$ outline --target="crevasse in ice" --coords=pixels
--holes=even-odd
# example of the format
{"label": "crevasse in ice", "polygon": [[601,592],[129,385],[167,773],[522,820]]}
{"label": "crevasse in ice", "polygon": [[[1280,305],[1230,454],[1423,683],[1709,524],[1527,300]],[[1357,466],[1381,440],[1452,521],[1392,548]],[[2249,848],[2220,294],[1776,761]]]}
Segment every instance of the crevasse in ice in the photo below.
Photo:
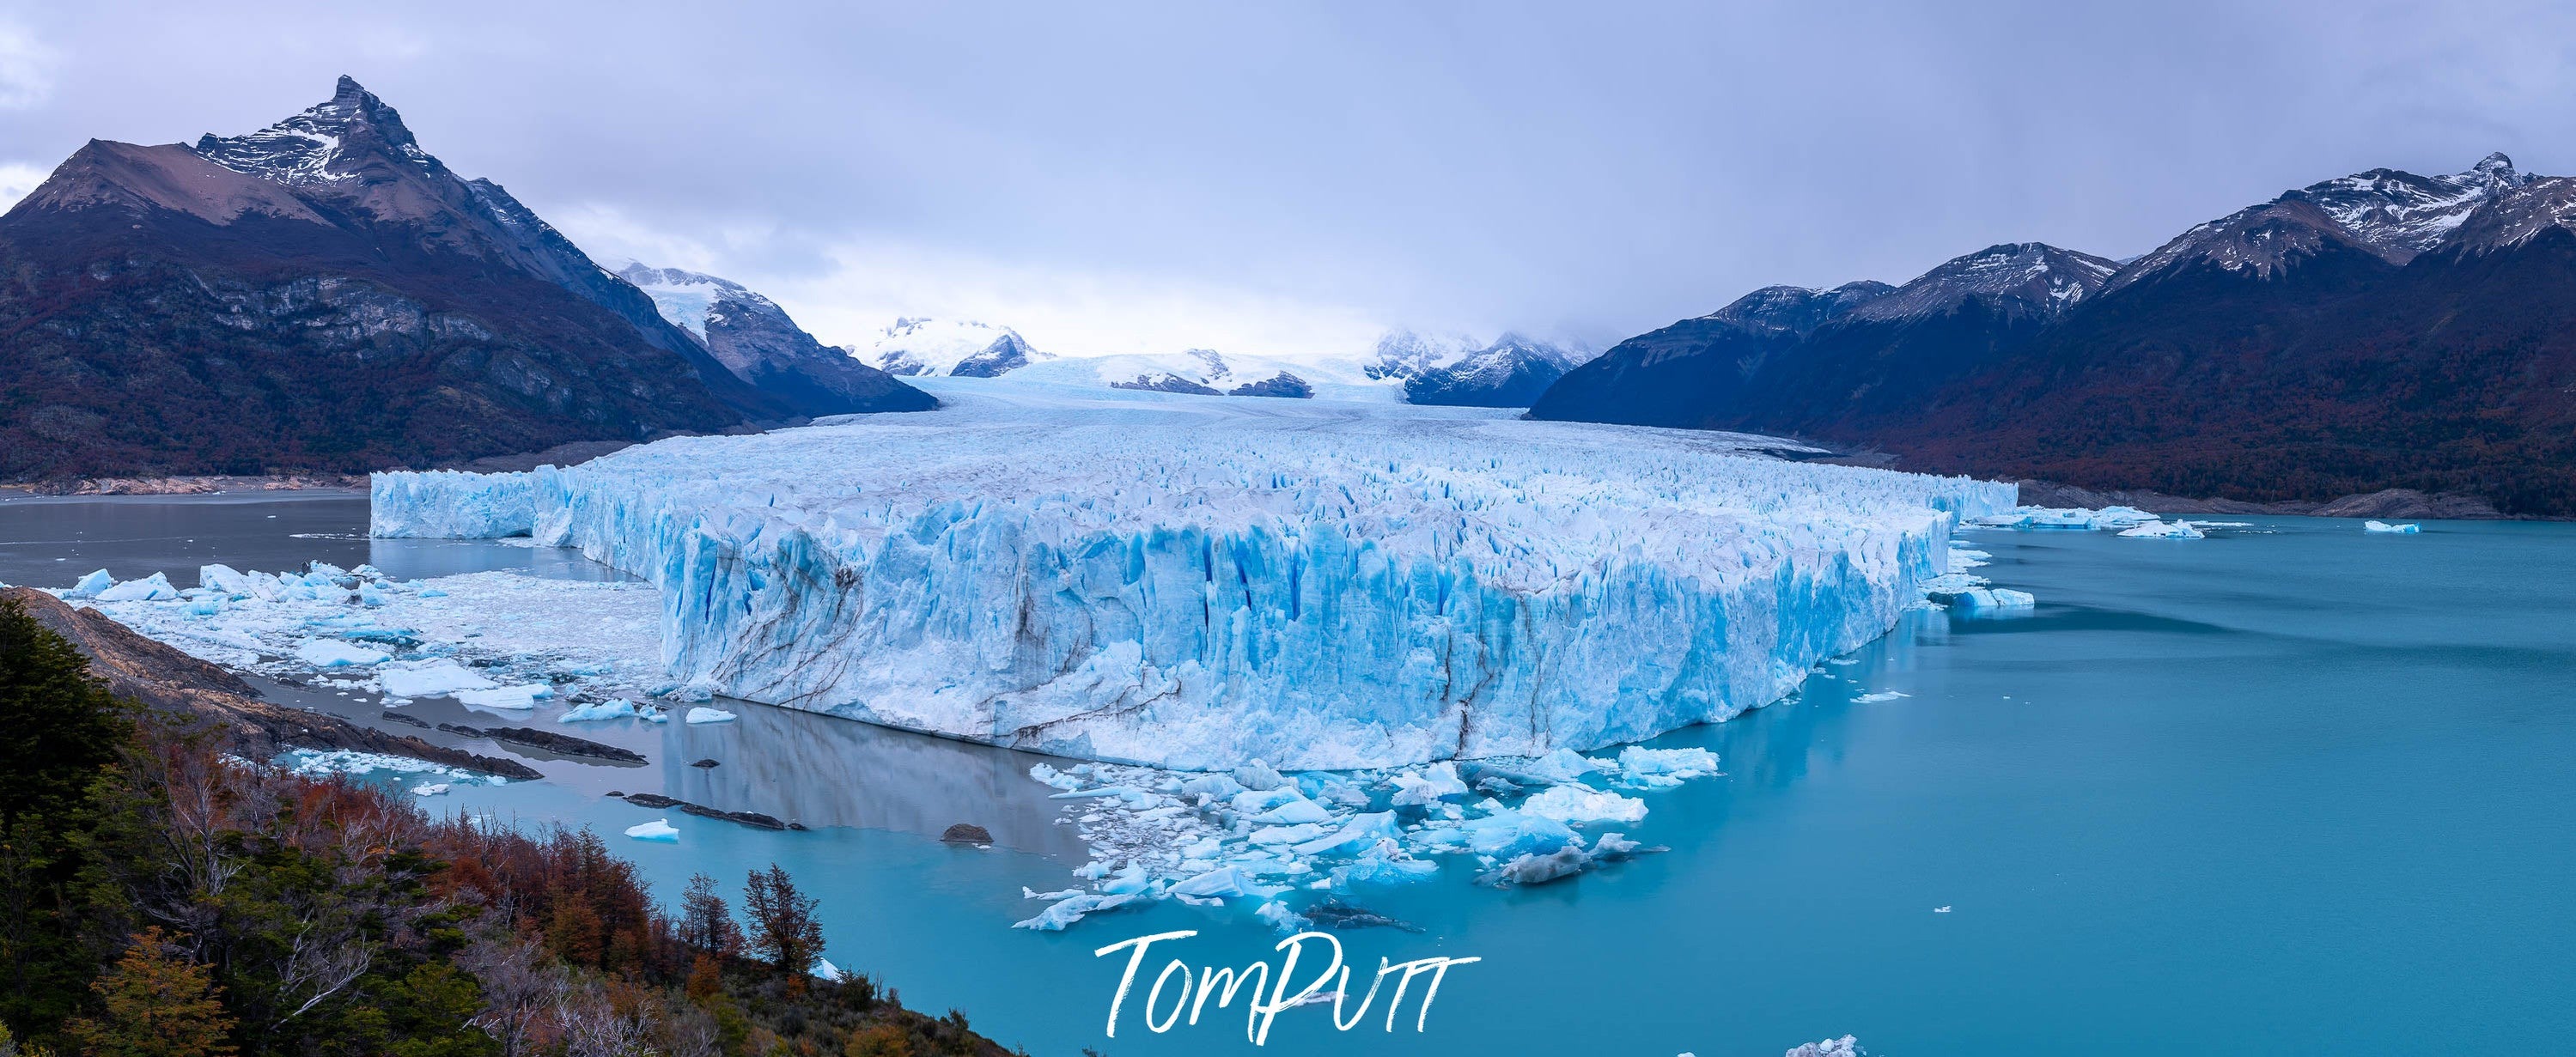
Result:
{"label": "crevasse in ice", "polygon": [[655,581],[663,599],[663,657],[672,678],[730,696],[1062,755],[1205,770],[1263,758],[1285,769],[1352,768],[1596,748],[1730,716],[1783,696],[1815,662],[1883,634],[1945,564],[1955,521],[2011,509],[2013,485],[1758,458],[1753,437],[1522,421],[1479,410],[1063,391],[977,382],[942,388],[945,408],[744,436],[675,438],[532,474],[378,474],[373,491],[376,535],[534,536]]}

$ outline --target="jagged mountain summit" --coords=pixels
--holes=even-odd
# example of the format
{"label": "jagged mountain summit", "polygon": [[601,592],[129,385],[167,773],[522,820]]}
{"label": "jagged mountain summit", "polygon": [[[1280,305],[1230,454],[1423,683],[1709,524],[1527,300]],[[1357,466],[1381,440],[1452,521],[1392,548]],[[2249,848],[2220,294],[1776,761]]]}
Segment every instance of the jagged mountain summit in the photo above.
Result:
{"label": "jagged mountain summit", "polygon": [[2196,226],[2126,267],[2112,285],[2125,286],[2191,266],[2208,266],[2268,277],[2335,247],[2356,250],[2400,266],[2434,247],[2484,205],[2530,182],[2532,177],[2518,172],[2509,158],[2496,152],[2462,173],[2428,178],[2392,169],[2375,169],[2289,191],[2272,200]]}
{"label": "jagged mountain summit", "polygon": [[886,328],[866,345],[845,347],[845,354],[895,376],[924,376],[992,377],[1053,357],[1035,349],[1013,329],[976,322],[907,317]]}
{"label": "jagged mountain summit", "polygon": [[631,262],[615,274],[648,295],[662,316],[699,340],[715,359],[738,377],[813,414],[836,414],[844,410],[913,411],[935,407],[935,399],[816,340],[771,299],[729,280],[706,274]]}
{"label": "jagged mountain summit", "polygon": [[463,179],[421,147],[396,110],[345,77],[330,99],[254,134],[152,146],[92,140],[0,219],[0,343],[0,407],[0,477],[369,469],[538,450],[569,441],[638,439],[668,432],[705,432],[865,406],[812,403],[807,392],[767,392],[727,371],[694,336],[666,322],[641,290],[605,271],[495,182]]}
{"label": "jagged mountain summit", "polygon": [[2321,500],[2391,488],[2482,495],[2510,513],[2576,515],[2576,178],[2525,175],[2498,153],[2457,174],[2429,177],[2383,168],[2303,187],[2192,228],[2125,265],[2033,244],[1997,247],[1948,262],[1900,288],[1856,284],[1827,292],[1767,287],[1718,312],[1630,339],[1563,379],[1534,405],[1532,416],[1786,433],[1881,450],[1911,468],[2039,477],[2092,487],[2259,500]]}

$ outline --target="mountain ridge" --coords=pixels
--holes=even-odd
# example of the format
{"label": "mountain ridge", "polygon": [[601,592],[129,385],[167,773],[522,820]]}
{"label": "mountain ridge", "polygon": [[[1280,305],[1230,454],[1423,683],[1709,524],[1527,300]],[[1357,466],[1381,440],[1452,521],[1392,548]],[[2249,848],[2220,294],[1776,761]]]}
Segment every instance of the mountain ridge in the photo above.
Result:
{"label": "mountain ridge", "polygon": [[[1821,294],[1765,287],[1719,312],[1633,337],[1558,382],[1532,408],[1533,417],[1769,432],[1889,452],[1906,468],[2039,478],[2087,488],[2300,503],[2393,489],[2482,496],[2507,513],[2553,517],[2576,511],[2576,178],[2523,175],[2498,153],[2455,175],[2428,178],[2383,168],[2309,185],[2191,228],[2104,276],[2052,315],[1999,310],[2006,303],[1970,291],[1947,313],[1873,311],[1906,287],[1864,295],[1808,328],[1756,325],[1763,313],[1797,315]],[[1917,277],[1931,280],[1966,256]]]}

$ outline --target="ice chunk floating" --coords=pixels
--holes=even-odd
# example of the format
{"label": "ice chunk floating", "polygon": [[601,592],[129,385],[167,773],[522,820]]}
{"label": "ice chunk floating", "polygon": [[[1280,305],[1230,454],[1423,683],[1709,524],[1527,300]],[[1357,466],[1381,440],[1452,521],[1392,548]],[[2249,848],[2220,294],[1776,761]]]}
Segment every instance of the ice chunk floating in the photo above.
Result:
{"label": "ice chunk floating", "polygon": [[378,474],[372,526],[378,535],[531,533],[658,584],[668,676],[718,694],[1061,755],[1212,771],[1259,757],[1287,769],[1354,768],[1604,747],[1738,714],[1793,690],[1811,665],[1883,634],[1946,564],[1953,525],[2013,508],[2013,485],[1773,460],[1740,435],[1511,420],[1500,412],[1315,401],[1258,401],[932,379],[947,407],[746,436],[673,438],[568,468],[493,475]]}

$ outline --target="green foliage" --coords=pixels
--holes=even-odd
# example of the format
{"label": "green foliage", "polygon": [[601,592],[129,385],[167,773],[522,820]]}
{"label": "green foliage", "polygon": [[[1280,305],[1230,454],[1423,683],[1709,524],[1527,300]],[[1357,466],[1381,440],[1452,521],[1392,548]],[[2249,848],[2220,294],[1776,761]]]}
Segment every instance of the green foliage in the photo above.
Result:
{"label": "green foliage", "polygon": [[15,1023],[41,1038],[88,1000],[86,984],[112,949],[84,939],[76,889],[89,858],[80,837],[97,821],[94,788],[112,775],[115,762],[134,734],[129,713],[87,672],[87,662],[69,642],[38,623],[15,599],[0,599],[0,1020]]}
{"label": "green foliage", "polygon": [[99,681],[89,675],[85,658],[67,641],[41,625],[15,599],[0,599],[0,827],[14,828],[21,822],[73,824],[93,784],[131,737],[133,727],[124,710]]}

